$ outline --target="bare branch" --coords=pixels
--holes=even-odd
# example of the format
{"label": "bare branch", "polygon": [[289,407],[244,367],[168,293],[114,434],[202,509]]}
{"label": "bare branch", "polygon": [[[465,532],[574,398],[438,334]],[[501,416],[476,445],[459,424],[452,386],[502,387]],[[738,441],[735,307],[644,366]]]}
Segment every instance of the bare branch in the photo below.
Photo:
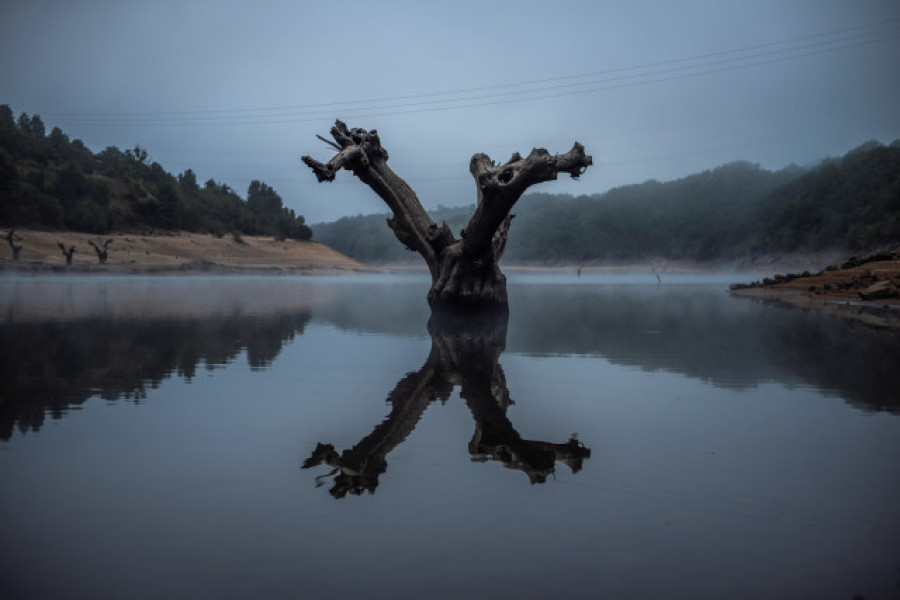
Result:
{"label": "bare branch", "polygon": [[[302,161],[313,170],[316,175],[319,182],[327,181],[329,182],[333,181],[338,171],[342,168],[347,168],[355,172],[357,168],[365,168],[368,164],[368,160],[363,150],[358,146],[352,145],[342,149],[328,163],[323,164],[307,156],[300,157]],[[359,165],[355,164],[359,160]]]}
{"label": "bare branch", "polygon": [[316,137],[330,146],[334,148],[339,151],[341,150],[341,147],[335,143],[327,139],[322,136],[317,134]]}
{"label": "bare branch", "polygon": [[330,132],[336,143],[328,144],[339,151],[326,164],[304,155],[301,159],[315,174],[319,182],[334,180],[338,171],[342,169],[351,171],[381,197],[393,212],[393,218],[387,222],[397,238],[407,247],[421,254],[430,268],[436,268],[438,255],[443,247],[454,241],[448,229],[437,227],[422,207],[414,192],[403,179],[396,175],[387,165],[388,153],[382,146],[376,130],[368,131],[360,128],[348,129],[346,125],[338,119]]}
{"label": "bare branch", "polygon": [[491,241],[492,237],[519,198],[531,185],[556,179],[559,172],[566,173],[577,179],[592,162],[592,158],[585,154],[583,146],[576,141],[571,150],[565,154],[551,155],[543,148],[534,148],[525,159],[518,153],[514,153],[508,162],[497,166],[486,154],[477,154],[471,159],[470,170],[477,183],[479,195],[477,209],[466,228],[464,252],[478,255]]}

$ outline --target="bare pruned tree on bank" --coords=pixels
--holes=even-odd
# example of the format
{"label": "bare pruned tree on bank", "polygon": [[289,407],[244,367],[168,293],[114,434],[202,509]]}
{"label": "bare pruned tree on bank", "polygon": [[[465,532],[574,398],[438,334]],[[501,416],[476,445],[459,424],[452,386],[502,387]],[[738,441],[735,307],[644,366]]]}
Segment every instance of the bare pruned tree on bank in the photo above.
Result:
{"label": "bare pruned tree on bank", "polygon": [[58,245],[62,253],[66,260],[66,265],[71,265],[72,263],[73,256],[76,251],[75,245],[70,246],[68,250],[62,242],[58,241]]}
{"label": "bare pruned tree on bank", "polygon": [[11,228],[6,237],[6,239],[13,253],[13,260],[19,260],[21,251],[24,247],[22,245],[18,245],[14,242],[22,239],[15,235],[15,227]]}
{"label": "bare pruned tree on bank", "polygon": [[108,239],[102,243],[102,246],[95,244],[92,240],[88,240],[89,245],[93,247],[97,255],[99,263],[103,264],[107,261],[108,257],[108,247],[113,241],[113,239]]}
{"label": "bare pruned tree on bank", "polygon": [[552,156],[545,149],[533,149],[526,158],[516,153],[505,163],[497,165],[485,154],[475,154],[470,161],[470,171],[475,180],[478,192],[477,207],[458,240],[444,222],[439,228],[429,216],[408,184],[387,166],[388,154],[381,144],[376,130],[350,129],[339,119],[330,131],[335,143],[317,135],[338,152],[325,164],[304,155],[301,160],[314,171],[319,182],[333,180],[340,169],[348,169],[380,196],[394,213],[387,223],[400,242],[423,257],[431,273],[432,285],[427,297],[432,309],[452,310],[506,309],[507,305],[506,280],[498,264],[504,250],[513,216],[510,211],[529,186],[556,179],[560,172],[577,179],[592,162],[591,156],[585,154],[584,147],[576,142],[570,151]]}

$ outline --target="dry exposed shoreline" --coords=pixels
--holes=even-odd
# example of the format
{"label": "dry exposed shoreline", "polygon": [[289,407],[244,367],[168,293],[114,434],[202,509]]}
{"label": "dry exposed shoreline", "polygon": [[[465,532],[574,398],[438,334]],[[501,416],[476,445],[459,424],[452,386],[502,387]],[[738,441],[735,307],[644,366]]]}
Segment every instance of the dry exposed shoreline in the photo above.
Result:
{"label": "dry exposed shoreline", "polygon": [[731,293],[764,301],[808,310],[812,309],[876,327],[900,330],[900,251],[880,253],[861,258],[851,258],[839,264],[835,264],[815,273],[805,272],[798,274],[775,275],[760,282],[731,285]]}
{"label": "dry exposed shoreline", "polygon": [[[317,274],[324,273],[423,270],[410,265],[384,265],[379,268],[362,264],[320,243],[249,236],[220,236],[180,232],[165,232],[153,235],[115,234],[100,236],[87,234],[16,230],[16,244],[23,246],[19,260],[12,260],[12,250],[6,245],[0,248],[0,272],[114,273],[131,274],[171,273],[230,273]],[[860,259],[851,259],[814,273],[776,275],[759,282],[732,285],[732,294],[784,305],[825,312],[874,326],[900,330],[900,296],[864,300],[859,293],[877,282],[900,288],[900,251],[895,250]],[[608,264],[584,265],[584,272],[646,270],[658,267],[660,272],[701,272],[718,270],[707,264],[669,264]],[[107,262],[101,264],[89,241],[101,243],[111,238]],[[544,271],[575,270],[579,266],[551,267],[508,265],[507,269]],[[67,265],[58,242],[77,248],[71,265]],[[775,264],[727,265],[732,269],[774,268]]]}
{"label": "dry exposed shoreline", "polygon": [[[165,273],[190,272],[246,272],[295,273],[367,271],[368,267],[320,243],[291,240],[278,241],[271,237],[266,237],[199,234],[182,232],[168,232],[158,235],[112,234],[103,236],[80,233],[67,233],[18,230],[14,233],[22,250],[18,261],[14,261],[8,244],[0,248],[0,269],[8,271],[29,272]],[[100,264],[94,248],[89,245],[89,240],[99,245],[111,238],[106,263]],[[67,248],[75,246],[72,264],[67,266],[59,242]]]}

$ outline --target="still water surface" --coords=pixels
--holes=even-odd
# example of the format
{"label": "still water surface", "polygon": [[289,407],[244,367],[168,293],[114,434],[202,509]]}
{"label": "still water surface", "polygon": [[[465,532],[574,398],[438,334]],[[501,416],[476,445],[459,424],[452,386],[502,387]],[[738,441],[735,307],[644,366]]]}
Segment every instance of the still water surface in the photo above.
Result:
{"label": "still water surface", "polygon": [[726,279],[668,276],[660,286],[652,276],[510,275],[510,318],[469,324],[429,320],[426,279],[418,276],[292,277],[45,277],[0,279],[0,523],[0,598],[853,598],[895,598],[900,590],[900,340],[896,334],[847,324],[835,318],[729,297]]}

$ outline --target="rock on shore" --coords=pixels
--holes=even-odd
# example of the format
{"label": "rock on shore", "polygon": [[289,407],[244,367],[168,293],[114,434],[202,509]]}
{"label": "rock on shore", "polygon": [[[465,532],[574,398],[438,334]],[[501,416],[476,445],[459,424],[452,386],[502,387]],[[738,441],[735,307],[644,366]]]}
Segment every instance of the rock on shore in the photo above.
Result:
{"label": "rock on shore", "polygon": [[805,308],[812,308],[867,322],[873,325],[900,329],[900,250],[872,254],[861,258],[853,257],[839,264],[830,266],[816,273],[805,272],[797,274],[777,274],[757,282],[733,284],[730,289],[733,294],[758,298]]}

